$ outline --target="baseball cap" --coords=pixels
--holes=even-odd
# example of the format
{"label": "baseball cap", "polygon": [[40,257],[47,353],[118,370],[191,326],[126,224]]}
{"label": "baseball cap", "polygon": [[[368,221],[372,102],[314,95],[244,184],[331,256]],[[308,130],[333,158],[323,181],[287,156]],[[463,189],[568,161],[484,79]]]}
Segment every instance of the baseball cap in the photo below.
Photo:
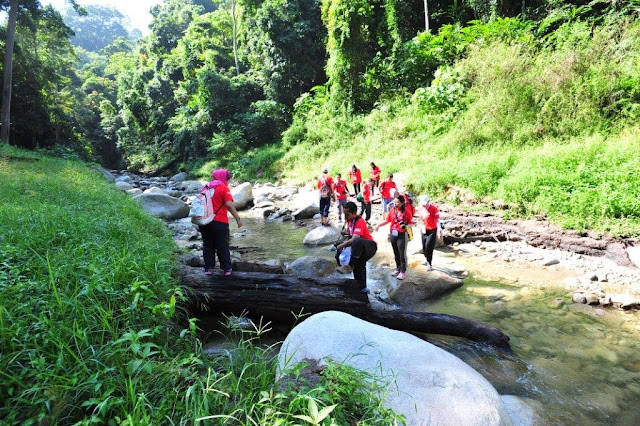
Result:
{"label": "baseball cap", "polygon": [[323,167],[322,172],[324,173],[328,173],[328,167]]}

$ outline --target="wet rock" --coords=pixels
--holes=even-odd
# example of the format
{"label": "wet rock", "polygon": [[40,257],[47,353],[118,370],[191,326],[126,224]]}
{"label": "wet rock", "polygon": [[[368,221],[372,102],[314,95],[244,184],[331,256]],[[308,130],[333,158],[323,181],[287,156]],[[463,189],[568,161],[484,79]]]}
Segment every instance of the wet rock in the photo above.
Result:
{"label": "wet rock", "polygon": [[337,266],[336,262],[319,257],[313,256],[306,256],[301,258],[297,259],[287,266],[286,272],[301,277],[324,277],[334,272]]}
{"label": "wet rock", "polygon": [[137,188],[133,188],[126,191],[126,192],[133,197],[134,197],[143,193],[143,192],[141,189]]}
{"label": "wet rock", "polygon": [[185,194],[189,195],[198,193],[202,188],[202,187],[208,183],[207,181],[188,180],[190,181],[183,181],[176,185],[176,188],[181,191]]}

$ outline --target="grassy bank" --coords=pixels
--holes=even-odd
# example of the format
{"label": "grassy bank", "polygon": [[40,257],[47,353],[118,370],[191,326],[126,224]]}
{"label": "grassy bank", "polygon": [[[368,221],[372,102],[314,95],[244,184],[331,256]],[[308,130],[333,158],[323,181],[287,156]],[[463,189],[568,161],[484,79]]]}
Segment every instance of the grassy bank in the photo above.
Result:
{"label": "grassy bank", "polygon": [[14,150],[0,146],[0,402],[0,423],[9,425],[48,424],[198,424],[209,418],[209,424],[294,424],[297,416],[314,416],[318,409],[339,404],[331,410],[325,410],[326,418],[345,425],[354,419],[368,425],[393,418],[393,414],[382,408],[370,378],[341,366],[329,369],[316,387],[303,387],[298,391],[278,390],[274,382],[276,362],[271,352],[252,343],[263,330],[252,331],[227,355],[212,359],[203,356],[194,319],[189,321],[179,307],[182,295],[174,276],[176,261],[174,244],[164,224],[144,213],[132,199],[105,182],[100,172],[82,164]]}
{"label": "grassy bank", "polygon": [[347,173],[352,164],[356,164],[368,173],[370,161],[374,161],[384,172],[406,173],[411,190],[456,202],[451,187],[461,187],[479,201],[500,199],[512,205],[510,215],[524,217],[543,214],[559,225],[580,230],[590,229],[615,235],[640,235],[640,144],[640,90],[640,25],[636,22],[617,22],[597,27],[589,23],[576,22],[567,24],[543,38],[533,36],[527,31],[506,41],[498,37],[480,38],[468,44],[464,57],[449,66],[442,67],[430,87],[419,89],[416,94],[381,103],[370,114],[350,117],[332,115],[320,105],[298,118],[285,136],[285,155],[279,166],[288,180],[301,183],[317,176],[322,165],[327,165],[335,172]]}

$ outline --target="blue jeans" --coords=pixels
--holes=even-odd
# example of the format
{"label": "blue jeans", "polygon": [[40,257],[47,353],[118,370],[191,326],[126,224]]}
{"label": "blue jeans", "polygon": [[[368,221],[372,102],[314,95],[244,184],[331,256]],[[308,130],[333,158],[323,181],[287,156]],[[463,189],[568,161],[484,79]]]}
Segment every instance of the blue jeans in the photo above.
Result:
{"label": "blue jeans", "polygon": [[383,212],[387,212],[389,211],[389,207],[392,203],[393,205],[394,198],[383,198]]}

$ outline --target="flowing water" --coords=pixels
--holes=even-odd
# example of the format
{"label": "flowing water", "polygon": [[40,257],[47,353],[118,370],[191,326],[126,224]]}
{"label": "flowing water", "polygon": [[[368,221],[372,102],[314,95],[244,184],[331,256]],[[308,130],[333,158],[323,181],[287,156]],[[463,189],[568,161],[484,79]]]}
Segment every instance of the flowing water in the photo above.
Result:
{"label": "flowing water", "polygon": [[[493,281],[475,280],[472,272],[462,287],[435,301],[410,307],[416,310],[452,314],[487,323],[500,328],[511,338],[512,355],[505,355],[483,346],[462,339],[440,336],[422,336],[427,340],[454,354],[472,366],[493,384],[499,393],[528,398],[533,405],[537,405],[541,417],[537,424],[572,425],[640,425],[640,313],[597,309],[582,305],[572,305],[566,291],[551,287],[526,286]],[[332,259],[334,254],[325,248],[306,248],[300,243],[307,231],[292,223],[266,222],[261,219],[244,217],[246,230],[235,235],[232,243],[244,247],[260,247],[249,255],[253,261],[277,258],[287,261],[306,255],[315,255]],[[563,298],[565,303],[558,302],[555,298]]]}

